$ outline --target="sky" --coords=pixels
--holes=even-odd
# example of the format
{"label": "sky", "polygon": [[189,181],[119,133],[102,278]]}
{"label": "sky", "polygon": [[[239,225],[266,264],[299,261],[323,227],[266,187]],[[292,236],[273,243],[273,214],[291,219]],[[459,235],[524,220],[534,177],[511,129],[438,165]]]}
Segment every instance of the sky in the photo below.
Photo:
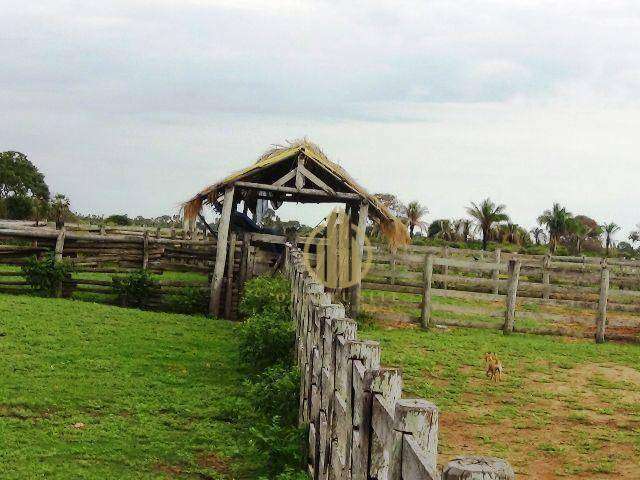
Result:
{"label": "sky", "polygon": [[[427,220],[465,216],[465,206],[488,197],[504,205],[514,221],[530,229],[542,211],[558,201],[574,213],[621,224],[620,240],[639,222],[638,189],[640,165],[640,2],[628,0],[359,1],[229,0],[30,1],[23,2],[0,0],[0,150],[20,150],[43,171],[53,191],[68,194],[75,212],[153,216],[177,213],[180,204],[199,189],[250,163],[271,146],[306,135],[369,190],[395,193],[405,202],[416,200],[428,207]],[[314,224],[327,213],[321,208],[292,205],[279,209],[279,216]]]}

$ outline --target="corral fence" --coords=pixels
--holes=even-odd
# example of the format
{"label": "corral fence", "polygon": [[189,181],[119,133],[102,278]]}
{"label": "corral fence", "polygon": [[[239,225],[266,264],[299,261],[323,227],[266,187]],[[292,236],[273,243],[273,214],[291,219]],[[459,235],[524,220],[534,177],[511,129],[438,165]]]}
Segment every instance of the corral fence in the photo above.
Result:
{"label": "corral fence", "polygon": [[[505,302],[504,323],[499,326],[507,332],[517,331],[535,333],[595,337],[602,342],[605,337],[627,339],[636,337],[640,330],[640,261],[586,257],[541,256],[471,250],[413,246],[400,250],[391,250],[381,246],[367,247],[371,268],[366,272],[363,289],[420,294],[423,300],[413,306],[421,310],[420,320],[425,327],[431,323],[432,296],[437,295]],[[537,327],[518,326],[516,311],[524,303],[574,308],[574,319],[583,325],[580,329],[553,326]],[[485,322],[472,322],[441,319],[437,322],[457,326],[496,327]],[[617,322],[606,334],[608,310],[625,316],[627,326],[624,321]]]}
{"label": "corral fence", "polygon": [[308,471],[313,479],[394,480],[512,479],[516,477],[508,463],[500,459],[485,457],[460,457],[451,461],[441,474],[437,468],[439,414],[436,405],[423,399],[402,398],[402,375],[399,369],[382,367],[380,346],[377,342],[357,340],[357,323],[346,317],[343,304],[332,303],[332,297],[309,272],[301,250],[291,245],[287,250],[285,265],[292,284],[292,315],[296,331],[296,359],[301,372],[299,419],[301,425],[308,425]]}
{"label": "corral fence", "polygon": [[[110,302],[116,302],[114,284],[119,277],[144,269],[157,275],[147,308],[164,308],[171,296],[180,295],[187,288],[201,291],[205,300],[209,297],[211,277],[216,262],[217,242],[215,237],[192,239],[157,237],[147,232],[128,234],[114,234],[59,230],[46,227],[32,227],[10,222],[0,222],[0,267],[0,291],[12,293],[26,292],[30,287],[20,268],[33,256],[40,258],[53,252],[57,259],[68,261],[73,267],[73,275],[65,280],[61,290],[63,296],[73,296],[77,293]],[[229,237],[220,304],[220,310],[226,318],[237,319],[237,306],[244,283],[255,276],[275,271],[283,251],[284,237],[246,233],[232,232]],[[168,272],[192,273],[187,280],[171,278]]]}

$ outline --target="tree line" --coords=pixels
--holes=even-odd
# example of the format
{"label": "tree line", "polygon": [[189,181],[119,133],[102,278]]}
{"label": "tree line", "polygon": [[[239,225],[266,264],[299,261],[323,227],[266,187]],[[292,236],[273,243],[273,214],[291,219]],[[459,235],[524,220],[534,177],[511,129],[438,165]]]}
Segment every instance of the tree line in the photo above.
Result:
{"label": "tree line", "polygon": [[600,223],[586,215],[580,214],[575,215],[558,203],[554,203],[551,208],[543,211],[537,219],[537,225],[529,229],[515,223],[508,214],[506,205],[497,203],[489,198],[473,203],[466,207],[467,218],[437,219],[427,222],[425,217],[428,213],[427,207],[415,201],[404,204],[395,195],[387,193],[379,193],[375,196],[399,218],[407,224],[413,243],[420,244],[439,241],[461,243],[470,248],[476,247],[488,250],[491,244],[506,244],[521,250],[537,253],[548,251],[553,254],[584,254],[589,253],[611,255],[613,248],[617,246],[616,253],[628,256],[636,256],[640,254],[640,249],[634,248],[636,243],[640,242],[640,226],[628,235],[629,242],[623,241],[615,245],[614,236],[622,229],[614,222]]}

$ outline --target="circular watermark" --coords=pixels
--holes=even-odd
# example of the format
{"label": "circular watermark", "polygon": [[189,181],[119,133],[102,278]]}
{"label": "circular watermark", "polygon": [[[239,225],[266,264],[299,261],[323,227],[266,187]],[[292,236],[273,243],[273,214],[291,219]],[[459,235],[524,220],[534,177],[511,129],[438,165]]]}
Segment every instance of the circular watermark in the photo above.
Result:
{"label": "circular watermark", "polygon": [[335,209],[316,227],[312,230],[304,244],[303,257],[306,265],[314,279],[329,289],[336,290],[348,288],[359,284],[371,268],[372,256],[369,251],[370,243],[362,231],[362,238],[358,239],[358,227],[350,222],[349,216],[343,211]]}

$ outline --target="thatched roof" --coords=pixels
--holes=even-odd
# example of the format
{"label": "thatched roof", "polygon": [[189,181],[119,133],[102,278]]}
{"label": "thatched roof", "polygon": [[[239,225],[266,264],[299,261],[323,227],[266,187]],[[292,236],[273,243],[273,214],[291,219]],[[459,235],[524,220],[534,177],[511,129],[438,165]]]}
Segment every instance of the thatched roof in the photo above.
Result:
{"label": "thatched roof", "polygon": [[[292,168],[300,155],[304,155],[306,167],[329,184],[334,191],[343,193],[356,194],[362,199],[367,201],[369,205],[369,215],[371,219],[379,224],[382,232],[392,244],[397,245],[407,244],[410,240],[406,226],[392,214],[390,210],[376,197],[368,192],[361,186],[339,165],[329,160],[319,147],[310,141],[304,139],[288,143],[284,146],[275,146],[266,152],[253,164],[228,176],[216,183],[205,188],[183,204],[183,213],[186,220],[190,220],[196,218],[203,205],[208,204],[215,205],[224,193],[226,187],[241,181],[259,181],[260,183],[271,184]],[[304,195],[298,195],[295,200],[304,203],[305,199]],[[251,199],[244,197],[252,211]],[[310,203],[314,199],[306,198]]]}

